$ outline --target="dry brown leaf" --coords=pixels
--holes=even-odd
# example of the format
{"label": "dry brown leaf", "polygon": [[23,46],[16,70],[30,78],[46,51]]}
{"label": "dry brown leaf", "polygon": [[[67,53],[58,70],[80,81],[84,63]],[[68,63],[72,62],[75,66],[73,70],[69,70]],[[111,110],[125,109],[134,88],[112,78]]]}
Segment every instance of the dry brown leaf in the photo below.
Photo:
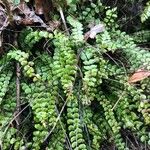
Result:
{"label": "dry brown leaf", "polygon": [[14,14],[13,17],[14,21],[18,24],[25,25],[31,25],[35,23],[40,23],[42,27],[46,28],[48,31],[52,31],[49,26],[47,26],[43,20],[37,15],[36,15],[34,10],[30,9],[25,2],[21,2],[14,10]]}
{"label": "dry brown leaf", "polygon": [[60,21],[49,21],[48,24],[49,26],[52,30],[53,32],[56,28],[57,29],[60,27],[61,23]]}
{"label": "dry brown leaf", "polygon": [[84,39],[87,40],[89,38],[94,39],[98,33],[100,33],[104,31],[105,29],[104,25],[102,24],[97,24],[99,25],[95,25],[94,27],[91,27],[90,31],[86,32],[84,36]]}
{"label": "dry brown leaf", "polygon": [[43,1],[45,0],[35,0],[35,13],[39,15],[40,15],[44,14],[44,10],[43,5],[44,4]]}
{"label": "dry brown leaf", "polygon": [[35,13],[39,15],[44,15],[46,21],[49,21],[50,19],[50,11],[52,11],[52,5],[51,1],[47,0],[35,0]]}
{"label": "dry brown leaf", "polygon": [[21,19],[21,20],[20,24],[27,25],[32,25],[34,23],[33,19]]}
{"label": "dry brown leaf", "polygon": [[128,79],[128,83],[134,83],[142,80],[150,76],[150,71],[146,70],[138,69],[140,70],[138,70]]}
{"label": "dry brown leaf", "polygon": [[2,45],[3,41],[3,37],[2,33],[3,31],[8,25],[10,23],[8,18],[6,14],[6,12],[0,3],[0,55],[3,51],[3,49]]}

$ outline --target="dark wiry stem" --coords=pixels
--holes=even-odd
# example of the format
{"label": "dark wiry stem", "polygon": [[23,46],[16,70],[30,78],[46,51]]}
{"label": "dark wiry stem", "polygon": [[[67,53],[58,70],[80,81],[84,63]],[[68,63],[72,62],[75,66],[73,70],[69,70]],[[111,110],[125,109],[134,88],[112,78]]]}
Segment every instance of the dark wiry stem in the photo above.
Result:
{"label": "dark wiry stem", "polygon": [[[16,108],[17,106],[16,112],[18,113],[16,113],[17,115],[20,111],[20,65],[18,62],[16,65],[16,76],[17,74],[16,81]],[[19,115],[16,120],[17,124],[17,128],[19,129],[20,119]]]}
{"label": "dark wiry stem", "polygon": [[[20,70],[20,65],[17,61],[16,63],[16,110],[15,115],[17,115],[20,111],[21,110],[20,105],[20,75],[21,77]],[[20,117],[20,115],[18,115],[18,117],[16,118],[17,128],[19,132]],[[17,39],[17,32],[15,35],[14,45],[17,47],[18,46]]]}

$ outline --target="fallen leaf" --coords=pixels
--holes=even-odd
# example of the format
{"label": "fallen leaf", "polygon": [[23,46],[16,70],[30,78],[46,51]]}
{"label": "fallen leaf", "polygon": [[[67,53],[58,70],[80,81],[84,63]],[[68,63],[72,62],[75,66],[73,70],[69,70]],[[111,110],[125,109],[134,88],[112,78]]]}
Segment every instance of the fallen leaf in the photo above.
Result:
{"label": "fallen leaf", "polygon": [[35,13],[39,15],[40,15],[44,14],[43,1],[44,0],[35,0]]}
{"label": "fallen leaf", "polygon": [[134,83],[142,80],[150,76],[150,71],[146,70],[138,69],[140,70],[138,70],[129,78],[128,83]]}
{"label": "fallen leaf", "polygon": [[27,25],[32,25],[34,23],[33,19],[21,19],[21,20],[20,24]]}
{"label": "fallen leaf", "polygon": [[3,35],[2,34],[4,29],[8,26],[9,22],[9,20],[6,14],[6,12],[4,8],[3,8],[1,4],[0,5],[0,56],[3,51],[2,42],[3,44]]}
{"label": "fallen leaf", "polygon": [[6,14],[6,12],[2,6],[0,4],[0,31],[2,31],[8,24],[8,18]]}
{"label": "fallen leaf", "polygon": [[105,29],[104,25],[102,24],[97,24],[99,25],[95,25],[94,27],[91,27],[90,31],[86,32],[84,36],[84,39],[87,40],[89,38],[94,39],[98,33],[100,33],[104,31]]}
{"label": "fallen leaf", "polygon": [[50,19],[50,11],[52,11],[52,2],[48,0],[35,0],[35,13],[39,15],[44,15],[46,21],[49,21]]}
{"label": "fallen leaf", "polygon": [[49,26],[52,30],[53,32],[56,28],[57,30],[61,24],[61,22],[59,21],[49,21],[48,24]]}
{"label": "fallen leaf", "polygon": [[14,21],[18,24],[25,25],[31,25],[35,23],[40,23],[42,27],[46,28],[48,31],[52,31],[49,26],[45,24],[43,20],[37,15],[36,15],[34,10],[30,9],[26,3],[25,2],[21,2],[14,10],[14,14],[13,17]]}

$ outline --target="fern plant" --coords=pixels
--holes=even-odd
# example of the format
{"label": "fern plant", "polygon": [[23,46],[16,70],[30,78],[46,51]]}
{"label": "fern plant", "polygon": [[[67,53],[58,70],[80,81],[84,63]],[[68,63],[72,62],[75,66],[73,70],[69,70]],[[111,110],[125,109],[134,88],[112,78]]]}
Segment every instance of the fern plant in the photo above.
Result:
{"label": "fern plant", "polygon": [[[149,150],[150,141],[149,130],[150,123],[149,104],[150,92],[149,83],[149,77],[134,84],[128,82],[129,76],[140,68],[150,71],[150,54],[148,50],[135,44],[142,40],[135,38],[120,30],[117,21],[117,8],[105,6],[102,2],[98,0],[93,2],[89,1],[67,1],[68,14],[64,9],[66,18],[69,34],[57,28],[52,34],[47,31],[37,29],[33,27],[23,29],[20,33],[17,47],[12,48],[5,52],[0,60],[1,65],[0,70],[0,145],[3,150],[12,149],[16,150],[27,149],[39,150],[41,149],[54,150],[52,149],[61,150],[92,150],[90,149],[98,150],[105,146],[104,142],[111,143],[119,150],[131,149],[132,145],[126,141],[127,139],[123,132],[129,131],[141,145],[145,144]],[[84,36],[88,29],[84,27],[93,28],[88,20],[94,20],[94,25],[101,23],[106,25],[104,32],[98,34],[92,39],[85,40]],[[16,80],[16,64],[20,64],[20,71],[19,84]],[[19,106],[21,111],[18,114],[16,111]],[[18,98],[19,96],[20,105],[18,106]],[[18,96],[18,85],[20,89]],[[17,121],[19,115],[20,122]],[[79,9],[79,5],[83,6]]]}
{"label": "fern plant", "polygon": [[150,16],[150,2],[149,0],[146,4],[146,5],[143,12],[142,11],[141,17],[141,21],[144,22],[147,20],[148,20],[148,19]]}

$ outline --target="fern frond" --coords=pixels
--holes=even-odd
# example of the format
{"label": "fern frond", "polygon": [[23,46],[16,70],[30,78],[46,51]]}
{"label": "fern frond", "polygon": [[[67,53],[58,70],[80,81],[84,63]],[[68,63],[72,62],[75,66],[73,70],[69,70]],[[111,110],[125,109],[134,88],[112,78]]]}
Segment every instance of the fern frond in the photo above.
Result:
{"label": "fern frond", "polygon": [[82,149],[83,150],[87,150],[84,139],[83,138],[82,126],[81,125],[78,106],[78,102],[76,97],[75,95],[71,95],[68,97],[67,108],[67,119],[68,117],[67,122],[68,126],[69,134],[70,139],[72,148],[74,150]]}
{"label": "fern frond", "polygon": [[146,4],[146,5],[143,12],[142,11],[141,18],[141,22],[145,22],[147,19],[148,21],[148,19],[150,16],[150,2],[149,0]]}

